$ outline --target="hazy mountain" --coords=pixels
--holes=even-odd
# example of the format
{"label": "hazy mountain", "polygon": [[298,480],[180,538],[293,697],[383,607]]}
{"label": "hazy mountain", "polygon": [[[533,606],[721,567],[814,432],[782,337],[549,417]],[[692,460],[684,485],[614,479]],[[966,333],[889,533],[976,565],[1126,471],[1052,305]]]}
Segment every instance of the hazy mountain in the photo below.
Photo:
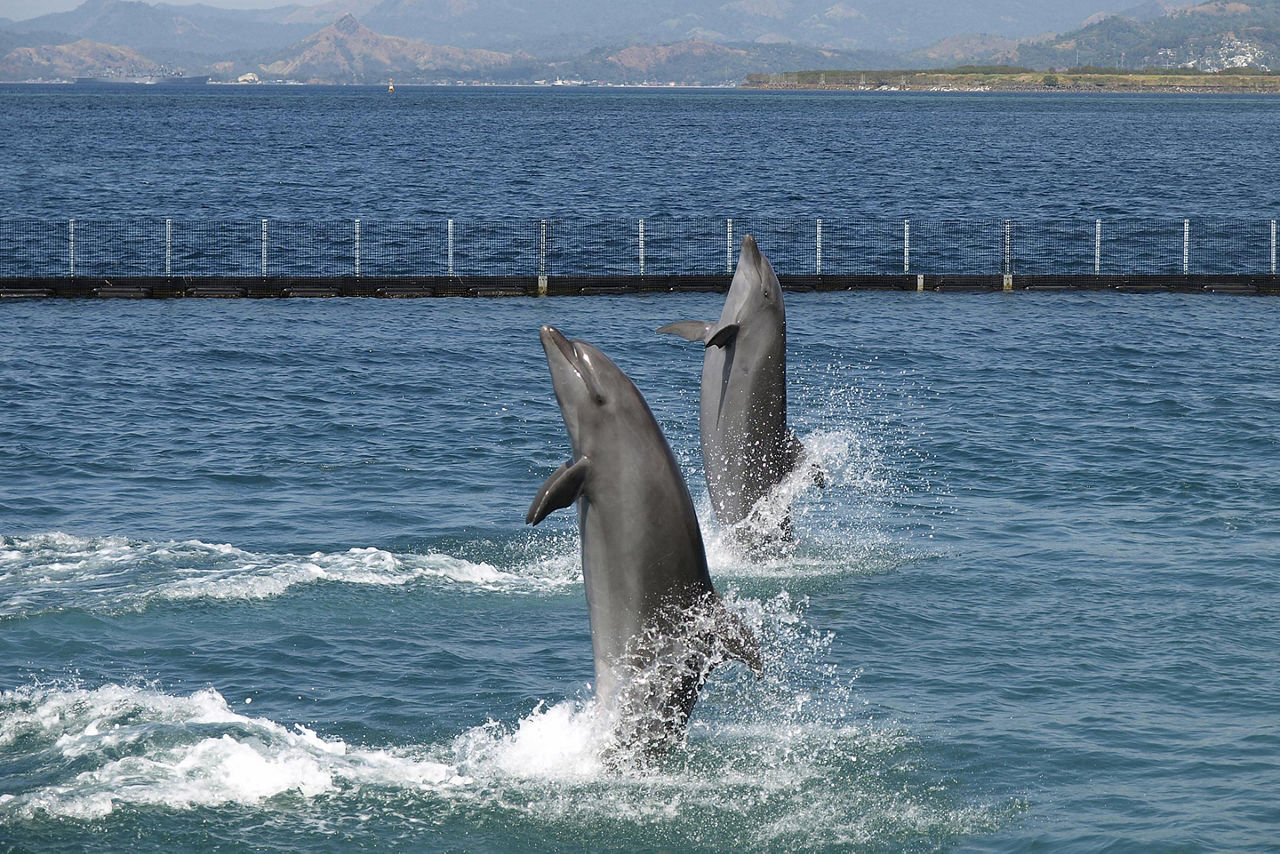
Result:
{"label": "hazy mountain", "polygon": [[666,43],[695,39],[724,43],[789,42],[843,49],[899,50],[920,47],[954,34],[978,30],[1018,37],[1077,26],[1089,15],[1108,8],[1107,0],[1062,0],[1054,4],[1035,4],[1017,0],[955,0],[946,4],[930,0],[659,0],[640,3],[600,3],[593,0],[383,0],[362,18],[369,26],[384,32],[464,45],[575,53],[610,44]]}
{"label": "hazy mountain", "polygon": [[1063,0],[1051,5],[1014,0],[820,0],[651,0],[641,3],[602,3],[597,0],[333,0],[318,6],[283,5],[273,9],[245,11],[122,0],[89,0],[75,10],[41,16],[4,27],[18,32],[53,31],[128,46],[158,56],[165,53],[206,54],[285,47],[350,13],[376,32],[428,42],[509,51],[523,50],[549,56],[572,56],[603,47],[702,40],[720,43],[795,43],[835,49],[912,50],[956,34],[979,31],[1012,38],[1072,28],[1116,0]]}
{"label": "hazy mountain", "polygon": [[[602,9],[568,0],[334,0],[320,7],[284,6],[265,11],[237,12],[202,6],[152,5],[134,0],[90,0],[73,11],[20,22],[0,34],[0,77],[25,80],[37,76],[76,76],[103,73],[94,63],[114,62],[106,55],[84,55],[88,45],[119,47],[119,62],[150,62],[231,79],[250,69],[267,78],[343,82],[477,80],[509,82],[559,78],[624,82],[720,83],[736,81],[748,74],[810,69],[884,69],[1000,63],[1046,69],[1085,65],[1138,67],[1191,65],[1206,69],[1240,66],[1280,68],[1280,0],[1245,0],[1192,5],[1174,0],[1148,0],[1120,15],[1097,15],[1065,34],[1016,39],[1006,33],[1037,17],[1013,18],[1022,3],[985,3],[983,9],[1006,8],[1005,34],[970,35],[952,33],[909,51],[891,46],[911,44],[922,32],[945,31],[959,8],[977,9],[978,0],[967,0],[929,17],[923,0],[901,0],[891,8],[880,0],[867,0],[856,7],[827,0],[697,0],[681,5],[666,0]],[[540,39],[558,46],[539,60],[513,47]],[[496,50],[479,44],[508,39],[512,49]],[[341,9],[368,9],[364,23]],[[829,45],[815,48],[802,42],[804,33]],[[601,45],[604,33],[630,33]],[[403,35],[406,27],[424,35],[414,38]],[[572,21],[565,9],[581,12]]]}
{"label": "hazy mountain", "polygon": [[140,2],[136,0],[88,0],[72,11],[46,15],[8,25],[5,29],[18,35],[41,32],[63,33],[75,39],[85,38],[108,44],[123,45],[160,59],[219,56],[238,51],[276,47],[294,42],[315,31],[316,25],[304,22],[289,22],[284,10],[292,11],[294,7],[269,10],[225,10],[202,5],[181,6]]}
{"label": "hazy mountain", "polygon": [[925,48],[912,52],[904,59],[911,67],[920,68],[948,67],[963,64],[1016,64],[1023,41],[1004,37],[979,34],[966,34],[941,40]]}
{"label": "hazy mountain", "polygon": [[44,31],[29,33],[18,33],[4,29],[4,23],[0,21],[0,57],[19,47],[47,45],[66,44],[76,40],[74,36],[63,33]]}
{"label": "hazy mountain", "polygon": [[336,21],[347,14],[363,21],[370,12],[380,4],[381,0],[328,0],[328,2],[315,5],[296,5],[279,8],[280,20],[285,23],[325,26]]}
{"label": "hazy mountain", "polygon": [[867,51],[857,52],[827,50],[793,45],[750,44],[724,45],[702,40],[688,40],[664,45],[634,45],[619,49],[599,49],[568,61],[551,63],[549,67],[554,77],[566,79],[597,80],[629,84],[652,82],[671,82],[683,84],[734,84],[758,69],[768,72],[817,67],[860,67],[893,68],[902,67],[903,58],[897,54]]}
{"label": "hazy mountain", "polygon": [[272,61],[261,64],[258,69],[264,78],[341,83],[382,83],[393,77],[403,82],[427,82],[482,79],[487,80],[525,78],[531,73],[531,65],[527,57],[491,51],[432,45],[413,40],[382,35],[362,25],[352,16],[346,15],[333,24],[305,39]]}
{"label": "hazy mountain", "polygon": [[1214,2],[1191,6],[1180,3],[1147,3],[1127,15],[1101,16],[1082,28],[1051,37],[1024,41],[1011,50],[1007,45],[982,45],[967,55],[952,55],[954,61],[979,63],[997,61],[1037,68],[1061,68],[1084,65],[1133,69],[1190,66],[1209,71],[1235,67],[1252,67],[1267,70],[1280,69],[1280,0],[1247,0],[1243,2]]}
{"label": "hazy mountain", "polygon": [[143,76],[163,74],[169,69],[129,48],[83,40],[67,44],[37,47],[17,47],[0,58],[0,80],[39,81],[69,80],[79,76]]}

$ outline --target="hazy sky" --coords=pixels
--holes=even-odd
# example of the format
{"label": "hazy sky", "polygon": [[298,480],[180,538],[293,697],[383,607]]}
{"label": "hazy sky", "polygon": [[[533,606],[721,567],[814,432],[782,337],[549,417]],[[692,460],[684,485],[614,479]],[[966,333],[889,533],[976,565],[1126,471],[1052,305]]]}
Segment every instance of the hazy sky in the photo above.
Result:
{"label": "hazy sky", "polygon": [[[55,12],[68,11],[82,4],[85,0],[0,0],[0,17],[21,20]],[[199,2],[211,6],[230,9],[269,8],[287,5],[317,5],[327,0],[163,0],[169,5],[189,5]],[[146,0],[154,5],[158,0]]]}

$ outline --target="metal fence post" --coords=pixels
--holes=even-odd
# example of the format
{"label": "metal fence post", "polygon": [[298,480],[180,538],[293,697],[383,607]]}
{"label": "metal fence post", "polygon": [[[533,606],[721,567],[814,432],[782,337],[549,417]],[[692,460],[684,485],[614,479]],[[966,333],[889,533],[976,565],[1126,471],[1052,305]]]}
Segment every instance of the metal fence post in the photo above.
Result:
{"label": "metal fence post", "polygon": [[733,270],[732,256],[733,242],[733,219],[729,217],[726,221],[726,273],[732,274]]}
{"label": "metal fence post", "polygon": [[903,263],[904,274],[910,274],[910,224],[909,219],[904,219],[903,224],[903,244],[904,248]]}
{"label": "metal fence post", "polygon": [[1096,219],[1095,224],[1094,257],[1094,275],[1100,275],[1101,265],[1102,225],[1101,219]]}
{"label": "metal fence post", "polygon": [[454,220],[451,218],[447,220],[447,274],[452,278],[455,274],[455,264],[454,249],[455,237]]}
{"label": "metal fence post", "polygon": [[1189,219],[1184,219],[1183,238],[1182,267],[1183,276],[1189,274],[1189,252],[1190,230],[1190,224]]}
{"label": "metal fence post", "polygon": [[1006,219],[1004,223],[1003,279],[1003,289],[1007,291],[1012,289],[1012,238],[1011,221]]}
{"label": "metal fence post", "polygon": [[1003,272],[1006,276],[1012,273],[1011,266],[1011,220],[1004,220],[1003,243]]}
{"label": "metal fence post", "polygon": [[[1043,235],[1029,230],[1046,225],[1051,229],[1050,236],[1057,237],[1061,228],[1063,240],[1074,246],[1073,252],[1083,252],[1084,247],[1074,243],[1084,222],[1029,222],[1020,253],[1024,273],[1016,275],[1013,219],[983,220],[970,224],[976,227],[958,231],[945,222],[926,220],[926,248],[933,246],[936,256],[927,257],[925,269],[935,269],[931,275],[912,265],[912,231],[910,218],[902,219],[903,275],[915,277],[917,289],[924,288],[928,279],[950,275],[958,270],[967,272],[972,261],[966,253],[985,246],[991,234],[985,230],[995,224],[1003,225],[999,253],[1004,290],[1014,290],[1014,276],[1019,275],[1077,276],[1083,257],[1076,257],[1064,271],[1056,267],[1051,248],[1045,249]],[[73,279],[86,274],[78,256],[88,240],[90,276],[100,268],[121,262],[128,269],[140,269],[145,276],[159,276],[161,271],[151,266],[155,261],[150,224],[127,221],[106,222],[90,218],[87,234],[76,217],[62,220],[66,225],[63,262],[57,261],[56,237],[52,236],[56,221],[43,224],[46,251],[37,260],[26,264],[39,274],[54,272],[63,263],[63,274]],[[220,274],[230,266],[244,271],[248,241],[247,228],[245,234],[246,247],[239,247],[240,228],[236,222],[218,223],[225,231],[205,236],[200,225],[185,225],[183,268],[175,270],[175,220],[167,216],[163,221],[163,276],[168,280],[182,276]],[[1278,218],[1265,220],[1267,235],[1252,231],[1253,226],[1242,221],[1235,224],[1247,231],[1241,241],[1228,243],[1208,237],[1199,250],[1202,254],[1201,268],[1194,276],[1205,277],[1220,265],[1236,273],[1277,276],[1280,257]],[[282,260],[272,273],[269,218],[261,218],[259,235],[260,275],[264,278],[290,276],[294,270],[331,270],[332,261],[310,256],[323,254],[316,249],[320,233],[320,224],[285,223],[282,233]],[[1160,256],[1167,248],[1158,235],[1154,246],[1137,222],[1121,218],[1112,245],[1117,253],[1108,276],[1123,277],[1144,271],[1152,264],[1168,272]],[[547,293],[554,250],[554,220],[539,219],[536,271],[540,295]],[[690,272],[689,258],[669,257],[672,251],[698,252],[697,222],[672,226],[691,243],[675,250],[660,241],[660,269],[674,263],[681,273]],[[557,268],[560,276],[574,273],[582,251],[600,251],[579,245],[578,232],[565,225],[565,241]],[[643,277],[649,275],[647,218],[635,220],[637,267],[631,270]],[[825,276],[826,218],[814,218],[813,274]],[[353,276],[362,280],[366,267],[362,217],[353,219]],[[725,271],[732,275],[738,256],[738,247],[734,243],[734,218],[725,218]],[[1192,231],[1190,217],[1183,217],[1181,271],[1184,278],[1193,275],[1190,268]],[[1093,233],[1093,275],[1102,276],[1103,246],[1103,220],[1096,218]],[[456,253],[456,219],[447,219],[447,253],[449,277],[458,276]],[[123,233],[124,252],[142,252],[120,259],[103,257],[102,240]],[[514,268],[497,271],[509,276],[527,276],[528,269],[520,270],[520,256],[529,246],[519,246]],[[878,252],[889,251],[887,230],[878,230],[874,237]],[[500,237],[515,243],[523,240],[533,220],[524,220],[519,233]],[[340,227],[332,223],[323,228],[327,238],[341,243]],[[1268,241],[1266,255],[1260,258],[1249,234]],[[803,220],[794,219],[785,227],[795,232],[802,244]],[[847,248],[837,240],[837,276]],[[625,219],[601,224],[621,227],[624,233],[632,228]],[[415,224],[403,222],[412,241],[418,234]],[[378,239],[375,233],[375,276],[379,275]],[[1162,233],[1177,220],[1156,224],[1155,230]],[[883,256],[874,272],[888,274]],[[982,276],[994,278],[983,257]],[[9,223],[0,223],[8,236],[16,234]],[[1136,246],[1142,249],[1136,261],[1129,250]],[[192,250],[203,256],[207,247],[207,259],[189,257]],[[838,233],[847,221],[837,217]],[[803,267],[803,247],[796,261]],[[939,249],[949,247],[956,259]],[[887,229],[888,222],[882,222],[878,229]],[[749,227],[739,230],[745,234],[753,229]],[[1049,262],[1047,273],[1041,266]],[[625,263],[618,272],[625,274]],[[761,227],[770,228],[767,221]]]}
{"label": "metal fence post", "polygon": [[548,237],[547,221],[545,219],[540,221],[540,252],[539,261],[538,292],[539,296],[546,296],[548,291],[547,261]]}
{"label": "metal fence post", "polygon": [[816,219],[816,236],[815,259],[815,273],[822,276],[823,232],[823,222],[821,218]]}

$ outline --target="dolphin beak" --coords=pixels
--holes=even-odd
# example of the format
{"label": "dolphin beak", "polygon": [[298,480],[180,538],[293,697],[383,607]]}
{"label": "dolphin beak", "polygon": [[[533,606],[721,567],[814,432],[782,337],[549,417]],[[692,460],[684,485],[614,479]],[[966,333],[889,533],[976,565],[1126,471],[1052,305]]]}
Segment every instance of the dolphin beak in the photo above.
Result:
{"label": "dolphin beak", "polygon": [[550,361],[554,351],[558,351],[571,366],[578,360],[572,344],[558,329],[549,325],[543,325],[540,330],[540,340],[545,351]]}
{"label": "dolphin beak", "polygon": [[749,234],[743,237],[740,251],[739,264],[745,263],[753,267],[757,267],[760,265],[761,255],[756,242],[753,236]]}
{"label": "dolphin beak", "polygon": [[603,404],[604,398],[600,391],[589,353],[581,350],[555,327],[548,325],[541,327],[540,337],[551,370],[553,383],[558,398],[564,393],[569,393],[566,384],[572,375],[595,401]]}

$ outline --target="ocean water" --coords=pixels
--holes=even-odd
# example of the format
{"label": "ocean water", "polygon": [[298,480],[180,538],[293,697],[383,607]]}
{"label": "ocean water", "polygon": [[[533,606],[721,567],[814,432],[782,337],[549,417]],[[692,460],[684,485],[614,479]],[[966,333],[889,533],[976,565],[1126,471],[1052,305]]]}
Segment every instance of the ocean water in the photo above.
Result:
{"label": "ocean water", "polygon": [[95,88],[1,85],[0,216],[48,219],[376,220],[632,219],[644,217],[821,217],[856,220],[1047,220],[1231,218],[1275,219],[1280,212],[1280,175],[1274,167],[1275,140],[1280,136],[1280,99],[1268,96],[1149,96],[947,93],[785,93],[781,92],[400,87],[392,97],[378,87],[210,87],[176,93],[157,87]]}
{"label": "ocean water", "polygon": [[[788,294],[791,421],[830,479],[794,495],[795,552],[760,562],[733,555],[711,515],[697,443],[698,351],[653,329],[673,319],[715,317],[722,297],[712,294],[550,299],[64,302],[0,304],[0,851],[265,850],[1270,851],[1280,837],[1280,676],[1280,447],[1275,324],[1269,300],[1173,294]],[[716,585],[761,638],[768,665],[759,681],[738,664],[719,668],[695,710],[687,741],[652,768],[606,767],[590,705],[591,653],[573,513],[560,511],[535,529],[522,524],[529,500],[570,451],[536,333],[548,321],[603,348],[637,382],[670,440],[696,499]]]}
{"label": "ocean water", "polygon": [[[1272,300],[1176,295],[788,293],[791,422],[829,472],[827,488],[795,490],[795,552],[762,562],[734,555],[711,515],[697,442],[698,351],[653,329],[672,320],[718,316],[719,295],[480,300],[80,301],[0,304],[0,851],[309,850],[1274,851],[1280,836],[1280,458],[1278,337]],[[1280,196],[1273,155],[1280,101],[1262,98],[469,90],[210,87],[197,93],[1,86],[0,218],[349,219],[699,216],[1275,218]],[[536,332],[545,322],[597,344],[637,381],[667,434],[696,499],[716,586],[760,636],[769,665],[759,681],[735,664],[718,670],[696,708],[687,741],[654,768],[606,768],[590,703],[590,639],[571,511],[529,529],[523,515],[543,479],[570,454]]]}

